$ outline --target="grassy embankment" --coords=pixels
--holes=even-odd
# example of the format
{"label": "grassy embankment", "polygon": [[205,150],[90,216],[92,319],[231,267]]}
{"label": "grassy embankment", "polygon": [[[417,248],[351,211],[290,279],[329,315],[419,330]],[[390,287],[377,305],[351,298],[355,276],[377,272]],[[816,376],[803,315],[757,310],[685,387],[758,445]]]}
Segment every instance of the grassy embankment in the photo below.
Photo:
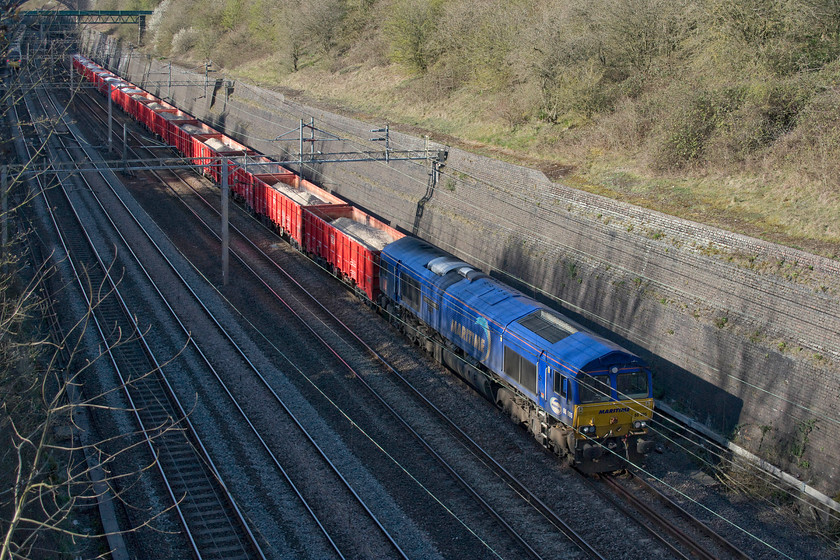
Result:
{"label": "grassy embankment", "polygon": [[[302,100],[319,104],[375,122],[389,121],[398,128],[430,136],[467,149],[540,168],[552,178],[578,188],[828,256],[840,259],[840,25],[840,10],[827,0],[800,0],[783,4],[766,0],[750,0],[745,8],[720,0],[659,0],[507,2],[501,1],[320,0],[301,5],[291,1],[231,0],[196,12],[194,0],[166,0],[150,23],[151,51],[192,65],[210,57],[217,68],[232,76],[298,94]],[[114,0],[100,4],[130,4]]]}

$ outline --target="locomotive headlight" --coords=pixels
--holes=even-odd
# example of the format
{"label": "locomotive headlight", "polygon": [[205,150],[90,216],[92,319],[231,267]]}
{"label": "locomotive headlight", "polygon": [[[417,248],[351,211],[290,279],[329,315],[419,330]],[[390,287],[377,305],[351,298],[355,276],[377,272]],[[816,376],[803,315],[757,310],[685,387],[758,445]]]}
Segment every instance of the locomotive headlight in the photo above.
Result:
{"label": "locomotive headlight", "polygon": [[596,432],[596,427],[593,425],[588,425],[586,426],[582,426],[580,429],[581,433],[588,436],[595,436]]}
{"label": "locomotive headlight", "polygon": [[647,422],[645,421],[641,421],[637,420],[633,422],[633,426],[635,430],[643,429],[647,427]]}

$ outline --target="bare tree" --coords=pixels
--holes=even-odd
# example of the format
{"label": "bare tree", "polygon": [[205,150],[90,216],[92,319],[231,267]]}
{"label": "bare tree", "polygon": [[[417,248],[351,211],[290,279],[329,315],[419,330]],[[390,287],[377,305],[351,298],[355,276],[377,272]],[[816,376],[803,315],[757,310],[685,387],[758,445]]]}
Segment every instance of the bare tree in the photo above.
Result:
{"label": "bare tree", "polygon": [[[0,390],[4,396],[0,414],[0,438],[10,444],[0,456],[3,490],[0,494],[0,560],[48,556],[71,546],[67,543],[105,538],[103,533],[79,531],[72,522],[78,511],[106,499],[123,499],[118,488],[131,485],[117,484],[121,479],[136,477],[154,464],[146,465],[135,472],[120,474],[108,469],[118,458],[144,442],[142,434],[130,433],[108,439],[91,438],[87,417],[89,412],[111,410],[106,403],[107,393],[123,390],[119,385],[87,399],[81,394],[85,376],[115,347],[132,341],[134,336],[128,335],[92,359],[84,350],[83,340],[95,308],[91,307],[65,334],[56,340],[56,330],[45,330],[47,317],[54,314],[44,289],[55,269],[44,263],[22,287],[20,275],[13,271],[2,277],[4,299],[0,305]],[[111,295],[107,288],[89,286],[90,294],[99,294],[99,301]],[[156,438],[173,428],[173,424],[155,428]],[[146,522],[125,530],[135,530],[156,518],[151,514]]]}
{"label": "bare tree", "polygon": [[338,44],[342,22],[346,14],[346,6],[342,0],[314,0],[300,4],[299,20],[302,29],[306,31],[313,43],[324,54],[329,55]]}
{"label": "bare tree", "polygon": [[[83,343],[97,305],[111,294],[108,287],[87,284],[90,304],[80,319],[63,330],[57,329],[56,314],[50,305],[49,286],[58,281],[51,257],[38,264],[28,244],[27,232],[21,228],[0,249],[0,442],[0,560],[27,558],[54,558],[63,551],[78,550],[79,542],[107,537],[100,531],[84,532],[72,523],[79,510],[103,500],[106,495],[120,501],[123,478],[140,477],[150,463],[124,475],[108,471],[116,460],[145,441],[136,432],[105,439],[96,439],[86,427],[88,413],[111,410],[106,400],[112,392],[124,390],[118,386],[92,396],[83,395],[84,379],[110,350],[133,340],[134,334],[126,333],[94,357]],[[33,48],[19,71],[14,69],[6,77],[0,102],[1,121],[7,122],[10,110],[33,87],[59,77],[40,62],[67,59],[65,51],[54,57]],[[5,174],[10,203],[0,214],[3,223],[25,223],[17,219],[31,207],[35,195],[25,188],[25,178],[37,176],[46,143],[36,144],[32,153]],[[0,129],[0,140],[9,162],[14,138],[10,129]],[[149,513],[147,520],[123,530],[135,530],[151,522],[163,512]],[[46,121],[35,124],[49,136],[56,124]],[[156,427],[157,438],[174,427],[174,423]],[[8,36],[17,36],[8,29],[2,38],[8,46]],[[36,46],[56,46],[40,41]]]}

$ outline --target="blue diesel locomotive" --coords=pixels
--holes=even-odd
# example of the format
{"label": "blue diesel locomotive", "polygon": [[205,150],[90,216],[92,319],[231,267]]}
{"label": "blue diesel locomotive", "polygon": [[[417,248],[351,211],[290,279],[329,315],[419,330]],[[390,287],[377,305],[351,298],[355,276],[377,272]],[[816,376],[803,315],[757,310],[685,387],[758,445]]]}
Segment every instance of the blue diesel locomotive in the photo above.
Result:
{"label": "blue diesel locomotive", "polygon": [[386,245],[381,254],[380,273],[381,302],[392,315],[400,318],[405,333],[432,353],[528,429],[542,443],[561,456],[567,456],[585,472],[601,472],[620,469],[626,460],[634,462],[652,450],[653,442],[646,436],[653,409],[650,371],[642,359],[593,333],[558,313],[422,240],[406,237]]}

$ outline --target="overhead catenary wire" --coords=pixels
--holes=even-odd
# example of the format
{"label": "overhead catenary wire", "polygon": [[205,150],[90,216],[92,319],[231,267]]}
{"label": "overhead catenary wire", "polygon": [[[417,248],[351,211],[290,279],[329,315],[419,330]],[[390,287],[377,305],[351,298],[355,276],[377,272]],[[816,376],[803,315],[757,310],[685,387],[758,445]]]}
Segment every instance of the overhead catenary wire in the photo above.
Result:
{"label": "overhead catenary wire", "polygon": [[[584,315],[602,325],[606,325],[615,330],[621,331],[627,334],[633,334],[633,330],[591,312],[567,300],[558,297],[528,282],[524,279],[508,272],[500,270],[501,272],[550,298],[555,301]],[[770,395],[780,399],[807,412],[817,414],[823,419],[833,423],[840,423],[840,420],[831,417],[827,413],[823,413],[785,398],[781,395],[749,383],[745,380],[727,372],[729,377],[754,389],[763,391]],[[492,268],[490,264],[474,255],[449,245],[450,250],[456,253],[460,253],[487,268]],[[720,370],[713,365],[705,362],[697,357],[691,356],[699,365],[720,373]],[[652,278],[644,278],[650,282],[654,282],[670,289],[680,291],[676,287]],[[272,124],[276,123],[246,109],[245,114]],[[584,251],[577,250],[573,247],[566,245],[567,250],[574,251],[583,256],[597,258]],[[411,176],[401,171],[397,171],[414,182],[420,182],[417,178]],[[499,188],[486,182],[479,178],[474,179],[490,188]],[[290,116],[294,114],[291,110],[283,108],[279,111]],[[347,134],[347,131],[335,127],[336,135]],[[650,345],[654,340],[641,338],[636,335],[642,342]],[[310,171],[315,171],[310,164],[303,162]],[[508,233],[513,233],[515,228],[505,228]],[[626,274],[637,274],[626,269],[622,269]],[[266,140],[261,138],[250,136],[251,140]],[[442,192],[442,196],[455,196],[446,192]],[[466,201],[472,208],[478,208],[470,202]],[[512,192],[506,191],[507,195],[516,196]],[[508,198],[504,198],[505,202],[512,205]],[[714,305],[714,302],[706,301],[707,305]],[[557,240],[553,240],[549,243],[557,244]],[[443,175],[447,176],[448,171],[444,170]],[[376,162],[382,165],[388,165],[382,162]],[[528,202],[524,198],[520,198],[524,202]],[[352,144],[353,140],[346,140]],[[322,176],[326,175],[319,170]],[[456,173],[463,174],[460,170]],[[556,225],[556,222],[548,222]],[[360,155],[363,150],[359,149]],[[465,202],[462,198],[458,200]]]}
{"label": "overhead catenary wire", "polygon": [[[595,320],[600,324],[605,324],[615,330],[622,331],[628,334],[633,334],[632,329],[611,321],[604,317],[599,316],[567,300],[558,297],[528,282],[524,279],[506,271],[499,271],[539,292],[555,301],[584,315]],[[729,377],[750,387],[767,393],[805,411],[817,414],[823,419],[833,423],[840,423],[837,419],[831,417],[826,413],[822,413],[810,408],[790,400],[780,395],[768,390],[749,383],[747,381],[729,373],[726,373]],[[475,262],[479,262],[484,266],[488,268],[492,266],[475,255],[464,251],[450,245],[450,249],[454,252],[464,254]],[[698,364],[714,371],[721,372],[713,365],[705,362],[696,357],[692,357]],[[651,278],[645,278],[647,281],[656,283],[674,290],[680,289],[661,281]],[[566,245],[565,247],[571,251],[575,251],[582,256],[595,257],[586,252],[578,250],[573,247]],[[245,113],[252,117],[259,118],[267,122],[272,123],[273,122],[260,115],[255,114],[246,110]],[[473,178],[477,181],[482,183],[491,188],[498,188],[485,182],[479,178]],[[639,338],[644,343],[650,344],[654,341],[650,339]],[[412,181],[419,182],[417,178],[409,176],[403,172],[403,175],[409,177]],[[282,109],[282,112],[291,115],[291,111],[287,109]],[[507,232],[512,233],[516,230],[513,228],[506,228]],[[314,171],[310,164],[304,163],[311,171]],[[454,196],[452,195],[442,191],[442,196]],[[636,273],[625,269],[621,269],[627,273]],[[336,129],[338,133],[347,132],[340,129]],[[514,196],[514,194],[506,190],[506,194]],[[477,208],[475,205],[467,201],[473,208]],[[505,203],[512,204],[506,197]],[[445,177],[448,172],[444,169],[443,173]],[[706,301],[707,304],[713,305],[713,302]],[[522,202],[527,202],[525,198],[521,198]],[[555,222],[548,222],[557,225],[559,225]],[[359,149],[360,155],[363,151]],[[250,139],[257,139],[255,136]],[[385,165],[387,165],[381,162],[376,162]],[[556,244],[556,240],[552,240]]]}
{"label": "overhead catenary wire", "polygon": [[[800,407],[804,410],[814,413],[815,411],[811,408],[800,405],[797,403],[790,403]],[[779,395],[772,392],[768,391],[767,392],[767,393],[775,397],[782,398],[784,398]],[[554,297],[555,301],[559,301],[568,305],[573,305],[558,298]],[[825,416],[824,419],[826,419],[830,421],[836,422],[836,420],[832,418]],[[738,378],[733,376],[736,380],[746,383],[744,380]],[[417,179],[412,177],[411,180],[415,181],[419,181]],[[444,196],[447,196],[447,193],[443,193]],[[488,267],[488,263],[484,263],[486,267],[487,265]],[[472,255],[473,258],[477,257],[474,255]],[[311,166],[310,165],[310,170],[312,170]],[[708,366],[710,365],[708,364],[704,364]],[[585,251],[583,254],[586,255]],[[757,388],[755,387],[753,386],[753,388]],[[663,284],[666,285],[667,287],[667,284]],[[477,261],[480,262],[482,261]],[[546,294],[549,295],[551,294]]]}
{"label": "overhead catenary wire", "polygon": [[[443,194],[446,195],[446,193]],[[486,263],[485,262],[485,264],[486,264]]]}
{"label": "overhead catenary wire", "polygon": [[[785,401],[804,410],[808,412],[820,414],[819,412],[811,408],[789,400],[790,399],[785,399]],[[762,388],[753,386],[755,388],[759,390],[764,390],[769,394],[776,397],[784,399],[782,396]],[[828,421],[836,423],[836,420],[828,415],[822,414],[821,417]],[[737,380],[745,383],[747,382],[741,379],[736,376],[730,376]],[[409,177],[412,181],[417,181],[417,179],[413,177]],[[471,255],[479,262],[481,262],[480,260],[475,258],[475,255]],[[706,364],[707,366],[714,367],[709,364]],[[570,304],[568,301],[564,303]],[[552,298],[556,300],[559,298]],[[574,304],[571,304],[574,307]]]}

